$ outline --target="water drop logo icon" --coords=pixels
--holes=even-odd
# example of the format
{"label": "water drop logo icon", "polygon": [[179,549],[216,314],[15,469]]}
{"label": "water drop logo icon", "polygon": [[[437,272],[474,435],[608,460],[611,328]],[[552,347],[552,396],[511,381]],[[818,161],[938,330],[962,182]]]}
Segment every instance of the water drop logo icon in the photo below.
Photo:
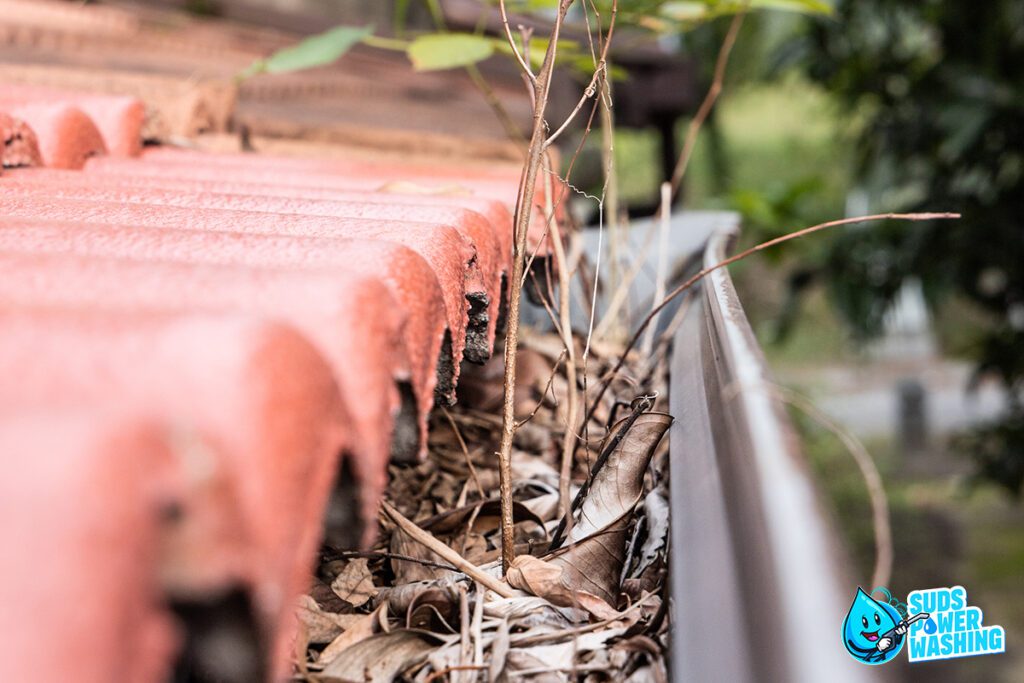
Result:
{"label": "water drop logo icon", "polygon": [[843,625],[843,643],[850,655],[862,663],[876,665],[888,662],[897,656],[904,646],[907,624],[893,607],[875,600],[859,587]]}
{"label": "water drop logo icon", "polygon": [[925,633],[930,635],[937,632],[937,624],[933,618],[928,618],[923,627]]}

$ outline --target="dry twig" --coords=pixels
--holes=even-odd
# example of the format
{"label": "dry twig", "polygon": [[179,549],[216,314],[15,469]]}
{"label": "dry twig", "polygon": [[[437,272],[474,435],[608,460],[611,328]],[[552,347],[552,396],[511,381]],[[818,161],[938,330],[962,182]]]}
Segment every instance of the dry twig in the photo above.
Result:
{"label": "dry twig", "polygon": [[678,195],[681,182],[684,176],[694,149],[699,132],[714,106],[722,90],[727,64],[746,14],[746,7],[734,15],[716,60],[712,83],[694,118],[690,122],[682,150],[673,173],[671,184],[673,196]]}
{"label": "dry twig", "polygon": [[931,220],[944,220],[961,218],[959,213],[885,213],[834,220],[801,229],[761,243],[703,269],[673,290],[649,312],[621,353],[617,361],[607,374],[587,413],[588,420],[617,373],[623,366],[629,354],[652,321],[673,300],[709,274],[743,259],[753,254],[785,242],[833,227],[883,220],[902,220],[915,222]]}
{"label": "dry twig", "polygon": [[509,586],[496,579],[466,560],[454,550],[418,526],[385,501],[381,501],[381,505],[383,510],[401,530],[412,538],[474,580],[503,597],[511,597],[516,594]]}

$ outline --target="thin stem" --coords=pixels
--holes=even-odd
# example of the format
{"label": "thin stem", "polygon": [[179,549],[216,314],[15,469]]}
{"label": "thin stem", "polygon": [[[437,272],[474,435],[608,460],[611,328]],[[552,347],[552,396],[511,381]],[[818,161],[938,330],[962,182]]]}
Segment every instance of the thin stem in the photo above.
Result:
{"label": "thin stem", "polygon": [[373,35],[367,35],[361,41],[368,46],[379,48],[400,51],[406,51],[411,43],[408,41],[400,39],[389,38]]}
{"label": "thin stem", "polygon": [[382,501],[381,505],[384,512],[398,527],[412,538],[474,580],[503,597],[512,597],[515,593],[508,585],[501,582],[466,560],[461,555],[407,518],[386,501]]}
{"label": "thin stem", "polygon": [[[559,36],[566,13],[573,0],[561,0],[544,60],[534,83],[535,102],[532,131],[526,164],[521,178],[514,217],[515,235],[513,254],[513,267],[510,279],[509,306],[504,354],[505,364],[501,442],[498,454],[500,482],[501,511],[502,561],[503,572],[507,572],[515,553],[513,522],[511,457],[512,443],[516,427],[515,403],[516,366],[519,326],[519,310],[527,246],[528,229],[531,219],[538,172],[544,155],[545,123],[544,116],[550,93],[551,78],[555,63]],[[502,10],[504,19],[504,0],[502,0]]]}
{"label": "thin stem", "polygon": [[654,318],[673,300],[709,274],[758,252],[788,241],[802,237],[819,231],[834,227],[883,220],[903,220],[917,222],[921,221],[957,219],[962,216],[957,213],[885,213],[834,220],[798,230],[761,243],[703,269],[670,292],[667,296],[648,313],[622,352],[617,362],[608,372],[587,413],[588,420],[593,413],[614,377],[623,366],[627,357]]}
{"label": "thin stem", "polygon": [[736,13],[733,18],[717,57],[712,83],[694,118],[689,125],[683,148],[674,170],[671,182],[673,196],[677,196],[681,182],[684,176],[694,149],[699,132],[717,100],[722,90],[726,69],[730,56],[746,14],[746,6],[744,9]]}
{"label": "thin stem", "polygon": [[888,585],[891,575],[894,552],[889,506],[881,476],[870,454],[861,442],[848,430],[830,418],[807,398],[785,387],[775,386],[774,390],[780,399],[799,409],[814,421],[837,437],[852,456],[864,479],[872,509],[876,554],[871,586],[879,586]]}
{"label": "thin stem", "polygon": [[559,281],[559,317],[562,341],[567,355],[566,370],[566,431],[563,439],[559,480],[559,515],[564,516],[569,508],[570,502],[570,483],[573,459],[576,447],[576,435],[579,398],[577,384],[576,354],[571,322],[570,293],[570,274],[558,223],[555,219],[552,199],[553,187],[549,165],[550,157],[545,155],[545,177],[546,209],[548,221],[552,234],[552,244]]}
{"label": "thin stem", "polygon": [[519,126],[513,119],[490,85],[474,63],[465,67],[467,73],[495,114],[511,141],[518,145],[525,145],[525,139]]}
{"label": "thin stem", "polygon": [[511,31],[508,18],[505,4],[505,0],[499,0],[499,9],[501,16],[502,23],[507,40],[514,56],[518,62],[524,74],[535,87],[537,83],[537,78],[533,73],[530,67],[517,46]]}
{"label": "thin stem", "polygon": [[[667,272],[668,237],[671,223],[671,187],[669,183],[661,183],[661,203],[658,253],[655,287],[653,301],[660,301],[665,295]],[[654,339],[654,335],[657,325],[658,315],[656,315],[648,329],[642,345],[642,353],[645,357],[650,354]]]}

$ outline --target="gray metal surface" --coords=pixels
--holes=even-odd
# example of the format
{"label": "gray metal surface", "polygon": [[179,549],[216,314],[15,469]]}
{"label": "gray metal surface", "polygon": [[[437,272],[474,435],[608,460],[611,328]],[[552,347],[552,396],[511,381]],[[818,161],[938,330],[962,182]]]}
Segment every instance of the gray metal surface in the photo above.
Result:
{"label": "gray metal surface", "polygon": [[[762,355],[739,302],[726,269],[707,277],[676,336],[671,373],[671,413],[677,418],[671,433],[672,511],[673,681],[733,681],[838,682],[875,681],[877,671],[850,659],[842,644],[841,627],[856,587],[845,575],[836,538],[820,505],[782,406],[774,399]],[[705,267],[723,260],[737,230],[725,228],[712,234],[704,250]]]}

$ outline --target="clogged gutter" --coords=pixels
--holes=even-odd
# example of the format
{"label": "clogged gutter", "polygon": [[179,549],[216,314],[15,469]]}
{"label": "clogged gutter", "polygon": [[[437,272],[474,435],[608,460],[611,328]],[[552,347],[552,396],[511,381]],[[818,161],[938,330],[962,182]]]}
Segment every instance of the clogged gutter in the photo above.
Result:
{"label": "clogged gutter", "polygon": [[[536,335],[526,338],[518,359],[521,371],[516,393],[516,414],[521,421],[513,451],[516,558],[505,580],[501,579],[499,476],[494,454],[500,440],[501,366],[484,366],[461,379],[459,405],[432,416],[428,459],[417,466],[393,467],[377,542],[371,551],[343,551],[325,546],[311,592],[301,600],[299,616],[303,626],[296,647],[296,678],[309,681],[365,680],[468,681],[525,678],[544,681],[603,680],[614,670],[617,680],[667,680],[666,656],[669,627],[667,598],[668,480],[667,431],[672,419],[661,411],[668,403],[657,397],[634,397],[620,386],[618,400],[606,399],[587,426],[573,478],[575,519],[567,525],[558,518],[560,441],[565,429],[565,384],[560,337]],[[599,374],[616,358],[591,356],[589,372]],[[461,570],[453,566],[451,552],[470,566]],[[429,548],[438,541],[451,550],[441,555]]]}

